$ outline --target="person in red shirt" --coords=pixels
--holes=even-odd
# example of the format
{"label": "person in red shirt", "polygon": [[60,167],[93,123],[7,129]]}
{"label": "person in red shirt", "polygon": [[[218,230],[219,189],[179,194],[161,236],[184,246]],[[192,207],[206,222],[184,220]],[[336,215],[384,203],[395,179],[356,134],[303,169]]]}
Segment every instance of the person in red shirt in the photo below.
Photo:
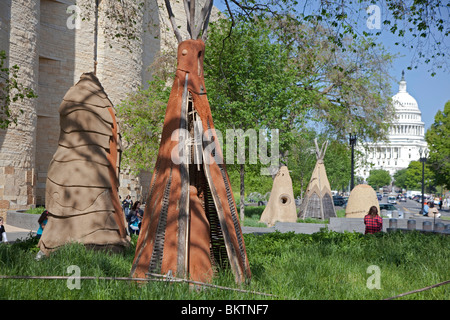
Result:
{"label": "person in red shirt", "polygon": [[376,206],[372,206],[369,210],[368,214],[364,217],[365,230],[365,234],[369,233],[373,234],[374,233],[382,231],[383,220],[378,214],[378,210]]}

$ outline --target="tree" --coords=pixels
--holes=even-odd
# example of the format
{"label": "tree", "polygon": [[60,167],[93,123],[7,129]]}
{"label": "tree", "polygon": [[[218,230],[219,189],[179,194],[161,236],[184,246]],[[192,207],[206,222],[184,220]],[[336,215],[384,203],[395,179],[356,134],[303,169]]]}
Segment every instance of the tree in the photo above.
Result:
{"label": "tree", "polygon": [[390,177],[389,171],[381,169],[375,169],[370,171],[370,174],[367,181],[369,185],[370,185],[376,190],[380,188],[381,187],[389,185],[391,182],[391,175]]}
{"label": "tree", "polygon": [[319,123],[327,130],[329,135],[335,135],[338,139],[346,140],[349,132],[357,133],[360,141],[370,140],[377,141],[385,139],[390,125],[394,110],[391,104],[391,88],[387,75],[391,66],[393,56],[386,52],[382,45],[373,46],[371,40],[362,37],[357,39],[348,39],[340,45],[334,44],[330,39],[332,35],[326,26],[313,22],[285,26],[283,21],[279,21],[277,38],[289,48],[291,57],[298,66],[297,85],[301,87],[308,93],[307,98],[303,102],[308,109],[308,115],[311,120]]}
{"label": "tree", "polygon": [[[288,52],[281,44],[274,42],[271,36],[271,31],[267,26],[267,21],[249,21],[243,20],[235,21],[232,35],[228,33],[229,21],[222,20],[211,24],[208,40],[209,46],[205,53],[205,80],[215,125],[223,134],[228,130],[234,131],[238,139],[249,133],[258,134],[259,146],[261,151],[261,132],[267,132],[267,140],[269,145],[273,136],[271,129],[277,129],[279,133],[279,150],[283,158],[286,154],[292,141],[292,128],[304,109],[300,103],[304,89],[296,85],[297,66],[289,59]],[[240,216],[244,219],[245,179],[245,170],[251,168],[257,173],[259,166],[248,167],[248,163],[257,164],[262,162],[255,159],[249,159],[252,154],[249,150],[249,157],[241,154],[236,155],[240,176]],[[234,148],[234,141],[227,141],[225,149],[230,146]],[[253,147],[254,142],[250,140],[245,149],[247,154],[248,147]],[[228,162],[234,159],[227,158],[227,166],[232,165]],[[271,153],[272,158],[280,155]]]}
{"label": "tree", "polygon": [[123,139],[124,138],[123,165],[127,166],[136,174],[142,171],[152,170],[157,156],[161,131],[166,107],[170,89],[166,87],[166,83],[157,78],[149,82],[149,87],[146,89],[141,89],[137,92],[132,94],[117,107],[117,115],[121,119]]}
{"label": "tree", "polygon": [[310,128],[305,128],[302,130],[294,130],[293,133],[295,142],[293,144],[289,153],[288,162],[288,166],[291,171],[291,177],[293,184],[294,195],[298,195],[303,199],[303,194],[306,190],[316,163],[314,140],[317,136],[316,132]]}
{"label": "tree", "polygon": [[151,171],[154,167],[155,161],[157,156],[167,103],[170,93],[171,88],[167,84],[173,81],[173,76],[176,66],[176,60],[174,52],[161,52],[155,59],[154,63],[149,67],[152,72],[152,79],[148,84],[148,88],[141,88],[137,91],[128,95],[116,108],[118,118],[120,118],[124,145],[122,165],[127,166],[136,174],[142,171]]}
{"label": "tree", "polygon": [[439,110],[435,116],[434,122],[424,135],[427,142],[430,153],[427,161],[435,175],[437,185],[444,185],[448,188],[450,188],[450,114],[450,100],[445,105],[443,111]]}
{"label": "tree", "polygon": [[433,76],[437,69],[449,70],[449,61],[446,55],[449,51],[447,38],[450,34],[450,20],[448,19],[450,8],[447,1],[440,0],[420,1],[407,1],[403,0],[395,1],[384,0],[380,1],[366,0],[347,1],[335,0],[311,2],[305,1],[299,4],[297,0],[287,1],[252,1],[224,0],[228,11],[236,15],[242,14],[247,15],[258,11],[279,19],[288,16],[291,24],[299,24],[312,21],[316,23],[325,25],[330,34],[329,42],[341,47],[347,38],[356,39],[360,37],[373,37],[372,45],[374,46],[379,36],[390,33],[397,38],[396,45],[404,47],[415,52],[408,69],[417,68],[418,64],[423,63],[430,65],[430,71]]}
{"label": "tree", "polygon": [[306,189],[311,177],[316,161],[314,145],[314,138],[317,138],[319,146],[327,139],[329,142],[324,160],[325,167],[330,186],[334,190],[339,190],[348,185],[350,176],[350,163],[351,159],[349,146],[343,142],[325,134],[319,134],[310,128],[306,128],[300,131],[295,131],[295,142],[292,147],[289,158],[289,165],[292,172],[291,177],[294,183],[294,193],[302,196],[303,193]]}
{"label": "tree", "polygon": [[343,142],[339,140],[330,140],[324,160],[326,170],[328,179],[330,183],[332,190],[341,190],[348,185],[351,175],[351,150],[347,143]]}
{"label": "tree", "polygon": [[400,187],[398,188],[406,189],[408,188],[406,180],[407,180],[407,168],[403,168],[405,169],[401,169],[394,173],[394,182],[395,186]]}
{"label": "tree", "polygon": [[[408,189],[420,189],[422,185],[422,163],[419,161],[411,161],[407,168],[406,175],[406,185]],[[431,192],[435,190],[436,183],[435,182],[435,178],[434,174],[430,168],[430,167],[426,162],[424,169],[424,184],[426,192]]]}

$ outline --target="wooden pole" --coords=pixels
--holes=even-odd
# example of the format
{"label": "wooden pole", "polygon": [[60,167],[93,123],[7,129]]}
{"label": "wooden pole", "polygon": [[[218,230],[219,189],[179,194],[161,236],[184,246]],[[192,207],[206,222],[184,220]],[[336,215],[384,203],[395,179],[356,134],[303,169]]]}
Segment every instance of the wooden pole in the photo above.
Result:
{"label": "wooden pole", "polygon": [[94,75],[96,75],[98,61],[98,14],[99,2],[102,0],[95,0],[95,16],[94,35]]}

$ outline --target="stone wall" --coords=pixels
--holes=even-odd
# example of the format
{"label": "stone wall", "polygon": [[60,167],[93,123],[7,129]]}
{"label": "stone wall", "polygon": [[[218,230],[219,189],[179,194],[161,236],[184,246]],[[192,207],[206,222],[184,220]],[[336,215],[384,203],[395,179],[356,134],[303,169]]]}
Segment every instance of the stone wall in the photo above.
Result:
{"label": "stone wall", "polygon": [[[37,102],[35,99],[12,103],[10,107],[18,114],[19,109],[23,110],[23,114],[19,116],[17,125],[11,125],[7,130],[0,130],[0,215],[4,216],[6,210],[23,208],[35,203],[35,192],[34,188],[35,178],[35,169],[36,131],[37,117],[36,112]],[[15,0],[10,2],[9,47],[7,53],[9,57],[9,68],[16,64],[20,67],[18,81],[23,85],[32,89],[36,92],[38,91],[38,37],[40,2],[36,1]],[[3,44],[5,33],[2,28]],[[2,9],[5,9],[5,5],[2,0]],[[8,5],[6,5],[6,11],[8,11]]]}

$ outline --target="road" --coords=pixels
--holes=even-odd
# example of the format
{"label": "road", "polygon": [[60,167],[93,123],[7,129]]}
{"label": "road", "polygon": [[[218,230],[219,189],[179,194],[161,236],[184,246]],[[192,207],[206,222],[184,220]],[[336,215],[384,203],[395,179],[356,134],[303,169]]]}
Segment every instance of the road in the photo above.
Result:
{"label": "road", "polygon": [[[396,204],[394,204],[397,208],[403,212],[408,213],[415,214],[419,214],[421,209],[421,203],[413,200],[407,199],[406,202],[399,202],[398,199]],[[450,216],[450,211],[448,210],[443,209],[438,211],[444,216]],[[387,197],[383,197],[381,201],[378,202],[382,203],[387,203]]]}

